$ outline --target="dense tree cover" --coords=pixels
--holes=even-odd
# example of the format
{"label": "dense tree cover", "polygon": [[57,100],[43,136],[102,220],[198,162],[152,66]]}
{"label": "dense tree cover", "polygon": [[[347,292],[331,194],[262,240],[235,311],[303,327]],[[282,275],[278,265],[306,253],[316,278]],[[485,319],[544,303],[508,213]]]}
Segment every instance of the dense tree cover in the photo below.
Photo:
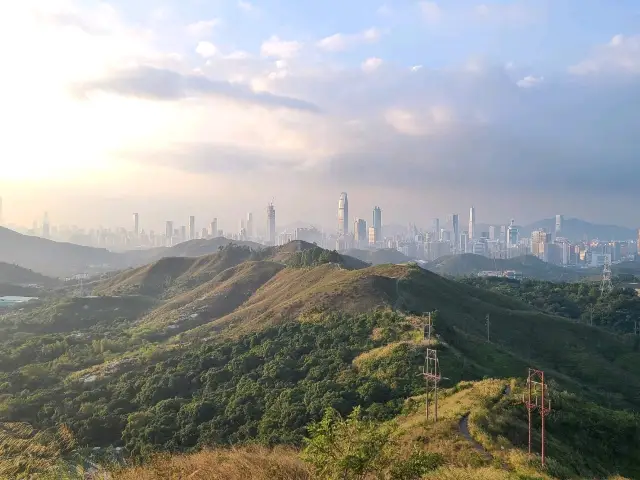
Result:
{"label": "dense tree cover", "polygon": [[577,320],[581,322],[610,328],[620,332],[629,333],[633,332],[633,320],[640,320],[640,299],[635,290],[627,288],[615,288],[611,294],[601,295],[600,284],[595,282],[569,283],[558,283],[527,279],[522,281],[497,278],[486,278],[470,277],[459,280],[465,283],[487,289],[520,299],[543,311]]}
{"label": "dense tree cover", "polygon": [[[141,358],[127,365],[120,374],[62,383],[50,375],[48,363],[32,364],[26,367],[29,371],[6,373],[0,392],[11,395],[1,404],[0,421],[28,421],[41,429],[64,423],[71,427],[80,445],[125,445],[133,454],[143,455],[158,449],[175,451],[213,444],[234,444],[257,440],[266,444],[288,443],[299,444],[305,434],[307,423],[319,419],[328,407],[344,415],[360,404],[366,417],[380,419],[388,418],[398,412],[404,398],[420,391],[422,383],[415,372],[424,359],[418,355],[390,356],[377,359],[376,369],[394,371],[393,379],[359,374],[351,363],[361,353],[397,340],[413,327],[400,317],[389,312],[351,317],[336,314],[328,315],[319,323],[289,323],[229,341],[173,351],[169,354]],[[44,363],[62,351],[73,349],[64,339],[49,344],[37,343],[43,351],[37,359]],[[112,347],[97,342],[90,345],[94,351]],[[79,361],[82,357],[78,354],[68,361]]]}
{"label": "dense tree cover", "polygon": [[317,246],[296,253],[288,260],[287,265],[293,267],[310,267],[328,263],[342,263],[342,257],[336,250],[330,251]]}

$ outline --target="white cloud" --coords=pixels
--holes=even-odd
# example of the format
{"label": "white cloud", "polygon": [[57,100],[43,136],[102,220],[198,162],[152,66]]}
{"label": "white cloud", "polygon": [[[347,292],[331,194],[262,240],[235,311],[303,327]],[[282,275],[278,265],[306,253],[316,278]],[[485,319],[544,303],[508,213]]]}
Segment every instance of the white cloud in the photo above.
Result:
{"label": "white cloud", "polygon": [[225,59],[234,60],[243,60],[251,58],[251,55],[247,52],[241,50],[237,50],[232,52],[231,53],[224,56]]}
{"label": "white cloud", "polygon": [[382,65],[383,61],[382,59],[376,57],[372,57],[367,59],[361,64],[361,66],[362,70],[366,72],[371,72],[376,70]]}
{"label": "white cloud", "polygon": [[415,65],[410,68],[410,69],[412,72],[416,72],[420,70],[421,68],[422,70],[422,65]]}
{"label": "white cloud", "polygon": [[385,4],[382,4],[376,11],[377,14],[383,16],[389,16],[393,14],[393,9],[389,6]]}
{"label": "white cloud", "polygon": [[374,43],[380,39],[381,33],[377,28],[371,28],[362,32],[354,34],[344,34],[338,33],[324,38],[317,42],[317,46],[322,49],[328,51],[342,51],[357,45],[365,43]]}
{"label": "white cloud", "polygon": [[517,86],[521,87],[522,88],[529,88],[534,87],[541,84],[544,80],[544,77],[537,77],[529,75],[516,82]]}
{"label": "white cloud", "polygon": [[438,23],[442,18],[443,12],[437,2],[431,1],[420,1],[419,5],[423,18],[429,23]]}
{"label": "white cloud", "polygon": [[204,58],[209,58],[214,56],[219,53],[217,47],[210,42],[206,41],[202,41],[197,44],[195,51]]}
{"label": "white cloud", "polygon": [[239,0],[237,4],[240,9],[248,13],[253,12],[255,13],[257,11],[257,7],[255,5],[248,1],[243,0]]}
{"label": "white cloud", "polygon": [[636,74],[640,73],[640,35],[632,36],[625,36],[621,34],[617,34],[606,44],[598,47],[593,51],[590,57],[569,68],[570,73],[578,75],[622,73],[632,74]]}
{"label": "white cloud", "polygon": [[265,57],[272,57],[286,59],[295,57],[299,52],[303,45],[297,41],[287,41],[281,40],[278,36],[274,35],[262,43],[261,48],[261,54]]}
{"label": "white cloud", "polygon": [[473,15],[476,20],[480,20],[484,22],[506,26],[516,26],[530,23],[538,19],[541,15],[542,7],[531,8],[530,5],[518,2],[508,3],[502,3],[494,2],[489,4],[482,4],[478,5],[473,8]]}
{"label": "white cloud", "polygon": [[214,28],[220,24],[220,20],[215,18],[210,20],[204,20],[192,23],[187,26],[187,31],[191,36],[198,37],[207,36],[211,34]]}

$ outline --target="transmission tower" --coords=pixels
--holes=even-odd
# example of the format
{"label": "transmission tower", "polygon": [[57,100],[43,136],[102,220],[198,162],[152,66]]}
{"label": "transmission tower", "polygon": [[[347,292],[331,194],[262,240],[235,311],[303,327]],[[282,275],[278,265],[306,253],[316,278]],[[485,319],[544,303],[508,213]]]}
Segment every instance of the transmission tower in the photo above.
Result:
{"label": "transmission tower", "polygon": [[604,255],[604,263],[602,276],[601,289],[601,295],[603,295],[611,293],[613,289],[613,286],[611,278],[612,274],[611,269],[611,257],[608,255]]}
{"label": "transmission tower", "polygon": [[426,323],[423,326],[423,341],[427,340],[430,344],[431,341],[432,331],[433,326],[432,319],[432,312],[429,312],[426,319]]}
{"label": "transmission tower", "polygon": [[437,354],[437,350],[428,348],[425,359],[425,365],[422,374],[425,380],[426,392],[425,412],[427,421],[429,420],[430,409],[429,400],[429,395],[433,393],[435,410],[434,421],[437,422],[438,416],[438,386],[441,379],[442,379],[440,371],[439,362]]}
{"label": "transmission tower", "polygon": [[548,388],[545,382],[544,371],[529,368],[527,380],[527,393],[523,395],[523,402],[528,412],[528,452],[530,457],[532,450],[532,414],[534,410],[538,410],[541,418],[541,462],[543,467],[545,464],[545,416],[551,412],[551,402],[549,398],[545,398],[548,394]]}

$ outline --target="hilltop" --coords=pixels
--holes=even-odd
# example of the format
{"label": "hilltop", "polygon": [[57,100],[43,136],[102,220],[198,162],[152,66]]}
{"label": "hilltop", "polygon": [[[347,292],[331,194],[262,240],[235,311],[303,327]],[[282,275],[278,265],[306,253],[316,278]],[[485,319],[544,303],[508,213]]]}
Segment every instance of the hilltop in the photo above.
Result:
{"label": "hilltop", "polygon": [[[637,238],[637,230],[619,226],[596,224],[575,218],[568,218],[563,221],[562,236],[572,241],[579,241],[595,239],[599,239],[603,241],[622,240],[631,240]],[[537,230],[542,228],[549,232],[555,231],[555,217],[551,218],[540,220],[521,228],[521,235],[530,236],[532,231]]]}
{"label": "hilltop", "polygon": [[541,260],[536,257],[529,255],[508,259],[494,259],[474,254],[462,254],[445,256],[426,264],[425,268],[441,275],[458,276],[465,276],[474,275],[482,271],[503,271],[514,270],[522,273],[524,277],[558,282],[577,281],[587,277],[590,272],[557,266]]}
{"label": "hilltop", "polygon": [[402,264],[411,261],[411,258],[407,256],[395,249],[377,249],[371,250],[349,249],[344,252],[345,254],[359,259],[372,265],[391,264]]}
{"label": "hilltop", "polygon": [[43,287],[53,287],[62,284],[59,280],[54,278],[45,276],[28,269],[16,265],[3,262],[0,262],[0,284],[23,285],[37,285]]}
{"label": "hilltop", "polygon": [[[78,445],[89,447],[123,447],[127,453],[141,459],[155,451],[187,452],[211,445],[240,445],[257,441],[267,446],[283,444],[299,448],[311,422],[320,420],[329,407],[346,416],[358,405],[365,417],[380,426],[395,420],[410,452],[414,447],[439,456],[432,468],[501,470],[475,447],[457,427],[469,411],[468,430],[491,454],[517,469],[531,469],[522,458],[522,408],[516,404],[522,377],[529,366],[544,368],[566,414],[548,418],[553,440],[548,454],[573,476],[623,473],[634,476],[638,467],[632,448],[620,454],[615,466],[608,451],[592,451],[574,438],[581,419],[589,414],[590,435],[614,449],[632,437],[637,419],[623,410],[640,408],[640,354],[634,338],[614,334],[541,312],[521,300],[444,278],[411,264],[371,266],[303,242],[256,251],[232,244],[209,256],[165,259],[127,271],[96,286],[97,297],[46,302],[0,318],[2,337],[0,365],[0,421],[28,423],[39,431],[67,424]],[[449,407],[443,399],[443,422],[435,426],[422,424],[419,411],[425,384],[418,374],[428,345],[437,346]],[[434,311],[435,334],[431,344],[422,341],[423,312]],[[486,339],[486,314],[491,317],[491,342]],[[501,401],[504,385],[511,385],[514,394]],[[285,454],[297,466],[296,453],[288,449]],[[628,431],[621,438],[612,429]],[[225,453],[213,452],[214,458],[224,458]]]}

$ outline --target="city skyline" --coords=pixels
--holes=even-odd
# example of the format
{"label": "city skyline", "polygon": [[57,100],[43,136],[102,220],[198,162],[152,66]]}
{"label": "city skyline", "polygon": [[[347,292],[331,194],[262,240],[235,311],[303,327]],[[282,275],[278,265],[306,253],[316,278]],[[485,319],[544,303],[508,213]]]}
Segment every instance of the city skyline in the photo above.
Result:
{"label": "city skyline", "polygon": [[[632,2],[520,1],[485,4],[476,1],[408,2],[380,5],[357,1],[336,18],[343,6],[334,0],[316,5],[310,10],[267,0],[248,9],[233,2],[210,4],[186,2],[159,9],[120,0],[98,5],[74,0],[32,0],[0,6],[0,26],[9,40],[2,49],[9,73],[0,92],[2,125],[9,125],[0,148],[0,193],[5,199],[5,222],[26,225],[45,211],[62,223],[119,225],[132,211],[157,224],[171,217],[219,215],[222,224],[262,207],[275,194],[283,223],[313,216],[314,206],[333,200],[338,187],[369,206],[384,202],[385,214],[401,223],[476,206],[494,220],[514,215],[524,224],[559,210],[593,221],[632,226],[640,224],[640,213],[633,207],[640,168],[635,128],[640,116],[632,101],[640,83],[640,60],[636,5]],[[315,221],[328,226],[336,220],[326,211]],[[26,113],[36,103],[38,116]],[[352,213],[365,217],[366,209]]]}

